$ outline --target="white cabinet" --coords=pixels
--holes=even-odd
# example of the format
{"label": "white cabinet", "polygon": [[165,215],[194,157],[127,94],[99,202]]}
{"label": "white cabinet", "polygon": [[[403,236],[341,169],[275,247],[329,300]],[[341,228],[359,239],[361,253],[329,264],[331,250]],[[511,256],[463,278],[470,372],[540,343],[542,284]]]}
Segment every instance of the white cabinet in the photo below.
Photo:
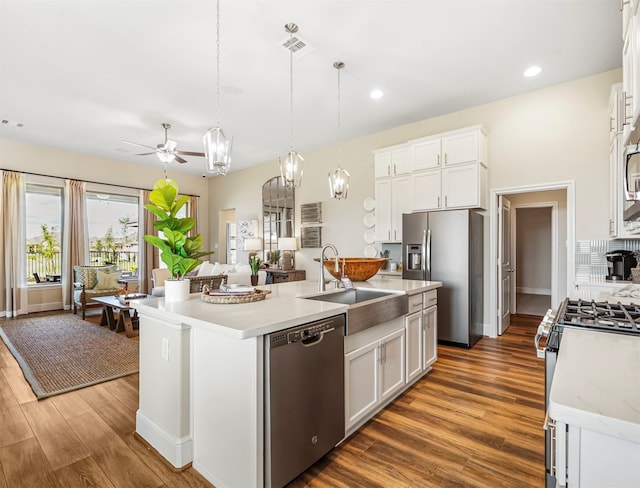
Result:
{"label": "white cabinet", "polygon": [[430,137],[417,140],[411,142],[411,147],[413,162],[413,171],[420,171],[432,169],[440,167],[442,162],[441,138],[436,136],[437,137]]}
{"label": "white cabinet", "polygon": [[621,118],[623,126],[623,144],[629,144],[630,135],[635,129],[640,121],[640,18],[637,7],[627,5],[623,10],[623,16],[628,11],[628,20],[624,19],[623,57],[622,61],[623,75]]}
{"label": "white cabinet", "polygon": [[437,306],[433,306],[424,310],[422,314],[422,367],[423,371],[427,371],[431,369],[431,365],[436,362],[437,358]]}
{"label": "white cabinet", "polygon": [[413,151],[414,181],[413,192],[414,196],[413,211],[464,208],[486,208],[488,201],[487,148],[485,131],[480,125],[428,137],[409,141]]}
{"label": "white cabinet", "polygon": [[555,429],[555,449],[552,455],[552,464],[555,468],[557,481],[559,486],[610,487],[635,487],[640,486],[640,468],[638,464],[640,457],[640,444],[632,441],[607,435],[591,430],[560,422],[556,422],[552,428]]}
{"label": "white cabinet", "polygon": [[412,152],[413,162],[413,171],[419,171],[432,169],[444,166],[477,162],[487,165],[487,143],[485,131],[481,126],[474,126],[409,141]]}
{"label": "white cabinet", "polygon": [[458,165],[443,168],[442,173],[442,201],[444,209],[469,208],[486,208],[488,195],[487,187],[488,181],[487,171],[486,167],[478,163],[472,163],[472,164]]}
{"label": "white cabinet", "polygon": [[375,210],[376,220],[376,225],[375,229],[376,241],[393,242],[400,242],[402,239],[402,213],[411,213],[413,205],[413,177],[410,175],[376,180],[375,185],[375,194],[376,206]]}
{"label": "white cabinet", "polygon": [[374,151],[374,171],[376,179],[381,178],[390,177],[398,175],[409,174],[412,170],[412,163],[411,150],[408,145],[405,144],[381,149]]}
{"label": "white cabinet", "polygon": [[436,170],[434,171],[426,171],[414,174],[414,196],[413,211],[436,210],[442,208],[442,170]]}
{"label": "white cabinet", "polygon": [[437,359],[437,292],[433,290],[422,295],[409,296],[409,311],[414,311],[416,306],[412,306],[412,301],[419,302],[419,311],[407,315],[405,321],[406,349],[406,381],[408,385],[430,370],[432,365]]}
{"label": "white cabinet", "polygon": [[345,421],[347,430],[355,426],[397,393],[405,384],[405,332],[402,328],[360,347],[345,354],[345,386],[346,390],[345,401]]}
{"label": "white cabinet", "polygon": [[406,382],[411,383],[422,375],[423,370],[422,365],[422,354],[421,354],[423,334],[422,323],[422,311],[411,314],[406,317],[406,345],[407,349],[406,358]]}

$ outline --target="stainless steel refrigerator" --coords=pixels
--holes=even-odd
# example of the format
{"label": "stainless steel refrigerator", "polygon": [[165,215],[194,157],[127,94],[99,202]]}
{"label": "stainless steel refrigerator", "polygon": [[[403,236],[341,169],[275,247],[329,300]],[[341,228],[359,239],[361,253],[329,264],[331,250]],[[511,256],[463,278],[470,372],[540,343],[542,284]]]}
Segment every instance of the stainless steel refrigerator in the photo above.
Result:
{"label": "stainless steel refrigerator", "polygon": [[481,337],[483,332],[483,216],[476,211],[465,209],[404,214],[402,247],[403,257],[403,279],[442,281],[443,285],[438,291],[438,342],[471,348]]}

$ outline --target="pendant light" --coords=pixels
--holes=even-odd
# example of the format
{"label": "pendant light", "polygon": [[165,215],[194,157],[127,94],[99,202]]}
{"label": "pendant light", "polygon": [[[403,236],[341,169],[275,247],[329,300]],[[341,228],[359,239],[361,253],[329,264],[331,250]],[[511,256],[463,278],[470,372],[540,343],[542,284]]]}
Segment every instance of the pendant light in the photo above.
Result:
{"label": "pendant light", "polygon": [[344,68],[345,64],[339,60],[332,65],[337,71],[337,77],[338,81],[337,88],[338,121],[337,125],[338,129],[338,167],[336,170],[329,172],[329,186],[331,198],[338,199],[346,199],[349,185],[349,173],[345,170],[341,168],[341,84],[340,71]]}
{"label": "pendant light", "polygon": [[290,118],[289,122],[290,134],[290,149],[288,153],[284,158],[280,158],[280,168],[283,185],[290,188],[300,187],[303,170],[303,166],[304,160],[301,155],[294,150],[293,139],[293,34],[298,31],[298,26],[294,23],[287,23],[284,27],[286,31],[290,34],[289,42],[287,47],[289,51],[290,97]]}
{"label": "pendant light", "polygon": [[204,150],[207,161],[207,165],[206,170],[208,174],[219,175],[226,175],[230,169],[231,159],[232,137],[221,128],[220,119],[220,0],[216,0],[216,68],[217,72],[216,97],[217,127],[208,129],[203,138]]}

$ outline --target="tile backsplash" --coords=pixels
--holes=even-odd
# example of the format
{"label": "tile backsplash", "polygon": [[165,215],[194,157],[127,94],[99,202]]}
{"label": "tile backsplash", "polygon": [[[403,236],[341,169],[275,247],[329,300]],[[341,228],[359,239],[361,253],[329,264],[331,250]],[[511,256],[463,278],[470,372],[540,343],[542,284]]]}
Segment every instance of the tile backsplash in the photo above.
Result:
{"label": "tile backsplash", "polygon": [[594,240],[592,241],[576,241],[575,257],[576,275],[576,281],[600,282],[604,282],[608,271],[607,263],[605,254],[610,251],[626,249],[632,251],[640,250],[640,240]]}

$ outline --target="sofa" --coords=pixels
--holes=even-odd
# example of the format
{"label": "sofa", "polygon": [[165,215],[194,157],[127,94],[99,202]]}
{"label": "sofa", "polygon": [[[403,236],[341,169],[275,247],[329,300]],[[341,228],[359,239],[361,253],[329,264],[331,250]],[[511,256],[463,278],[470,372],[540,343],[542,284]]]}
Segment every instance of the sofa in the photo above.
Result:
{"label": "sofa", "polygon": [[79,308],[82,312],[82,318],[85,319],[87,308],[101,307],[101,304],[93,301],[91,298],[105,296],[113,296],[121,292],[125,285],[119,283],[121,276],[121,272],[117,270],[115,265],[91,266],[73,265],[73,313],[76,314]]}
{"label": "sofa", "polygon": [[[230,265],[217,263],[212,263],[205,261],[197,268],[184,277],[190,279],[190,289],[191,293],[199,293],[205,283],[208,284],[210,289],[218,289],[221,283],[251,285],[251,269],[249,265]],[[167,268],[157,268],[152,271],[152,281],[153,287],[150,295],[161,297],[164,296],[164,281],[171,276]],[[260,270],[258,274],[258,285],[265,285],[267,276],[264,270]]]}

